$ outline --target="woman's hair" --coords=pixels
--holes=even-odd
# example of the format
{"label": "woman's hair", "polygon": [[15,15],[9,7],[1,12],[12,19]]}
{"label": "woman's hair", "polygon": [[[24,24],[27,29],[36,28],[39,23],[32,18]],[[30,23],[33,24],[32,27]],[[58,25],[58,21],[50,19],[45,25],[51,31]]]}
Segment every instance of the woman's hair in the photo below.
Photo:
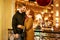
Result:
{"label": "woman's hair", "polygon": [[34,19],[34,11],[30,9],[30,14],[28,15],[32,15],[33,21]]}

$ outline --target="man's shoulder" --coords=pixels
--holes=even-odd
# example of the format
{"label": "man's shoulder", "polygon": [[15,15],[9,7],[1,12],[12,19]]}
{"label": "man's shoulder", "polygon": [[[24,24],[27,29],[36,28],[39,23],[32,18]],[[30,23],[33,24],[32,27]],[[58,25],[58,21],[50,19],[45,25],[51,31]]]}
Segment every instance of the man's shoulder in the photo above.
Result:
{"label": "man's shoulder", "polygon": [[16,12],[13,16],[13,18],[16,18],[18,14]]}
{"label": "man's shoulder", "polygon": [[14,15],[15,16],[17,16],[19,14],[18,10]]}

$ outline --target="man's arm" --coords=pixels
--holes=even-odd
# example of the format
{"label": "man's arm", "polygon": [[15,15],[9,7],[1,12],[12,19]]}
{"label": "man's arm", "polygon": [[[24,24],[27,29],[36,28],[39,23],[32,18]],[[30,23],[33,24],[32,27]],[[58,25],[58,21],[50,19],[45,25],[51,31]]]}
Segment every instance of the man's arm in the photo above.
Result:
{"label": "man's arm", "polygon": [[17,32],[16,21],[15,15],[14,17],[13,15],[12,22],[12,26],[14,34],[18,33]]}
{"label": "man's arm", "polygon": [[25,27],[22,25],[17,25],[18,28],[23,29]]}

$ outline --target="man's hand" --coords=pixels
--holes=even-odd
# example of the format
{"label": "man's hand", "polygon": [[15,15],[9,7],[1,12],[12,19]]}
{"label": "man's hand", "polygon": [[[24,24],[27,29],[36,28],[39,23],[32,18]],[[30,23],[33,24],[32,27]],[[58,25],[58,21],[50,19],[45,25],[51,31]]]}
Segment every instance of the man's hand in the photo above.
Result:
{"label": "man's hand", "polygon": [[21,25],[17,25],[17,27],[23,29],[23,26]]}

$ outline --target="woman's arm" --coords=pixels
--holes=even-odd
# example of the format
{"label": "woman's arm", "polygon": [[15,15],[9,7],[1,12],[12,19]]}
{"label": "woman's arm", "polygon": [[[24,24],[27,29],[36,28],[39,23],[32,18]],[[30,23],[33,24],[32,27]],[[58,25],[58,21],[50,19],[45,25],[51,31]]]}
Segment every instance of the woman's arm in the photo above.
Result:
{"label": "woman's arm", "polygon": [[31,29],[33,26],[33,20],[34,19],[30,18],[25,22],[26,29],[27,31]]}

